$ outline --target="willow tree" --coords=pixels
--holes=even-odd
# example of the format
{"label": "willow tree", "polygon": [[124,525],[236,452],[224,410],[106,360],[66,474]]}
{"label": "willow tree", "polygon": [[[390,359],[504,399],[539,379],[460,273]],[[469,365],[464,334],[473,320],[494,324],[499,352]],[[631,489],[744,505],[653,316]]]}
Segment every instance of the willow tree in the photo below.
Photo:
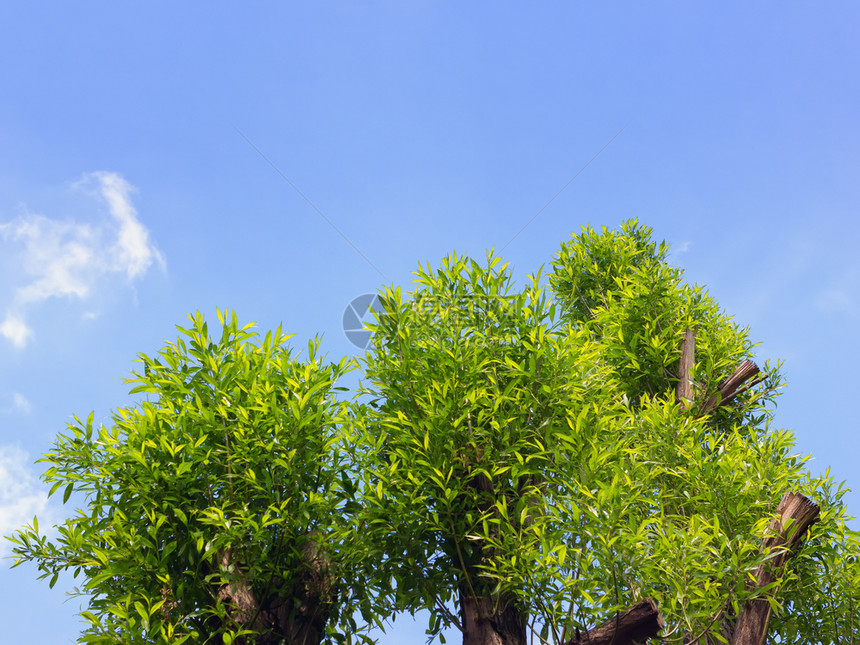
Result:
{"label": "willow tree", "polygon": [[[525,644],[530,631],[547,642],[629,642],[657,634],[671,642],[746,642],[767,636],[771,642],[835,642],[860,636],[858,535],[847,527],[842,492],[827,475],[814,478],[794,451],[791,433],[773,427],[773,400],[782,384],[777,368],[755,366],[748,330],[735,324],[701,288],[684,283],[681,271],[666,264],[667,246],[651,241],[651,230],[630,221],[618,232],[587,229],[560,247],[546,281],[538,274],[518,290],[507,267],[492,253],[484,264],[452,254],[436,269],[419,267],[413,291],[385,290],[371,350],[365,359],[367,403],[364,443],[376,464],[366,470],[365,526],[404,609],[428,608],[431,634],[448,625],[461,629],[464,644]],[[621,619],[639,620],[628,608],[653,606],[649,630],[620,635]],[[803,519],[785,508],[801,505]]]}
{"label": "willow tree", "polygon": [[[566,544],[610,576],[585,597],[572,594],[570,585],[556,582],[557,599],[568,598],[569,615],[609,614],[643,597],[654,597],[667,623],[662,637],[677,642],[749,642],[754,616],[764,631],[756,636],[774,642],[850,642],[860,634],[857,585],[860,580],[858,533],[847,528],[842,486],[835,485],[829,473],[814,477],[806,467],[806,458],[795,454],[792,433],[773,426],[774,399],[783,384],[779,371],[766,363],[761,371],[752,361],[754,345],[747,329],[736,324],[701,287],[686,284],[682,271],[667,264],[668,245],[652,242],[650,229],[629,220],[617,231],[585,229],[562,247],[554,259],[549,281],[569,325],[585,330],[601,348],[601,363],[612,372],[613,400],[622,400],[625,409],[616,426],[617,441],[626,447],[620,466],[626,483],[597,504],[582,490],[580,528],[569,533]],[[791,522],[785,505],[801,501],[806,508]],[[550,624],[558,624],[560,613],[545,617]],[[565,566],[561,566],[555,579],[564,580]],[[796,550],[802,536],[806,545]]]}
{"label": "willow tree", "polygon": [[80,640],[85,643],[277,643],[316,645],[338,629],[354,632],[352,597],[356,572],[346,575],[347,550],[357,548],[346,532],[353,490],[348,469],[337,448],[349,406],[335,397],[335,383],[348,369],[347,361],[325,365],[318,355],[318,341],[310,342],[305,359],[296,358],[280,328],[262,337],[248,326],[239,326],[235,314],[218,312],[222,332],[213,339],[201,314],[194,315],[178,339],[153,356],[140,355],[142,370],[129,380],[146,399],[116,412],[109,426],[95,427],[92,417],[72,423],[42,460],[48,466],[44,479],[67,500],[82,501],[84,506],[57,528],[57,538],[47,539],[36,523],[14,535],[16,562],[34,561],[52,584],[64,570],[82,578],[81,591],[89,605],[81,615],[89,624]]}
{"label": "willow tree", "polygon": [[281,330],[261,338],[224,317],[221,338],[212,340],[201,315],[156,357],[142,356],[143,370],[132,379],[144,402],[117,411],[110,426],[95,428],[91,418],[73,423],[46,456],[46,479],[66,500],[83,498],[84,507],[48,540],[35,523],[14,535],[16,558],[35,561],[52,582],[65,569],[81,575],[89,604],[84,642],[316,643],[364,635],[354,616],[379,625],[399,611],[430,610],[429,634],[453,625],[462,631],[464,645],[524,645],[532,635],[547,643],[624,645],[658,635],[669,643],[828,643],[860,640],[860,539],[846,524],[844,492],[828,475],[814,477],[794,451],[792,433],[773,426],[773,401],[783,383],[776,365],[755,366],[750,334],[666,262],[667,246],[651,241],[651,230],[629,221],[618,231],[586,229],[561,246],[546,277],[539,273],[517,288],[507,266],[491,253],[484,264],[452,254],[437,268],[419,267],[413,290],[385,289],[370,352],[363,358],[364,380],[351,403],[335,397],[334,384],[349,364],[323,365],[312,342],[306,360],[294,357]]}
{"label": "willow tree", "polygon": [[554,309],[535,278],[524,290],[513,292],[509,272],[497,257],[489,256],[486,265],[451,255],[436,272],[424,268],[417,272],[418,288],[406,297],[397,289],[383,293],[384,310],[375,326],[374,347],[365,360],[366,390],[373,398],[366,407],[366,442],[375,458],[366,472],[365,516],[369,536],[385,563],[380,572],[393,578],[401,608],[430,608],[432,633],[451,623],[462,630],[465,643],[522,643],[528,635],[529,602],[486,570],[501,559],[521,557],[516,550],[527,543],[535,519],[547,513],[547,503],[561,493],[557,479],[566,471],[572,478],[579,467],[578,454],[585,452],[594,460],[589,473],[618,452],[601,436],[611,409],[603,410],[587,402],[606,387],[604,369],[599,365],[597,349],[580,329],[553,327]]}

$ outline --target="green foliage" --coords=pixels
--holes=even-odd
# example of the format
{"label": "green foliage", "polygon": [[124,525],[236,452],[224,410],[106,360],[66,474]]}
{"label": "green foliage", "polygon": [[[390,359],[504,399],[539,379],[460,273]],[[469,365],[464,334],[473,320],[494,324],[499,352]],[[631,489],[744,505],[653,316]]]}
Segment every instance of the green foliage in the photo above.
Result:
{"label": "green foliage", "polygon": [[650,229],[638,226],[634,219],[622,223],[621,232],[608,231],[605,227],[599,236],[589,227],[584,228],[582,235],[576,236],[569,242],[563,242],[553,264],[554,273],[549,277],[554,293],[566,306],[575,320],[586,320],[592,317],[599,307],[609,308],[616,297],[617,289],[637,274],[647,275],[661,269],[672,271],[664,265],[669,249],[665,243],[658,245],[650,240]]}
{"label": "green foliage", "polygon": [[[87,643],[134,642],[243,642],[247,621],[239,620],[222,590],[228,585],[249,582],[256,594],[288,601],[303,594],[309,566],[303,555],[310,546],[329,554],[332,578],[343,578],[336,563],[343,547],[339,518],[351,492],[348,472],[336,448],[348,405],[334,398],[334,383],[348,368],[347,364],[323,365],[317,355],[317,341],[309,343],[307,360],[297,360],[285,345],[289,337],[279,329],[260,338],[255,331],[218,312],[223,326],[220,339],[212,340],[202,316],[197,314],[178,340],[151,357],[140,355],[144,370],[129,380],[146,399],[136,406],[117,410],[110,427],[95,428],[92,417],[76,421],[41,461],[49,466],[44,478],[68,500],[73,491],[83,495],[87,506],[59,528],[58,539],[48,542],[35,523],[15,536],[17,563],[35,559],[44,575],[54,579],[65,569],[83,575],[82,591],[90,602],[83,616],[90,624],[82,640]],[[340,598],[348,598],[349,587],[343,587]]]}
{"label": "green foliage", "polygon": [[[682,272],[665,264],[667,246],[651,242],[651,230],[629,220],[619,232],[585,230],[560,248],[549,279],[571,327],[582,330],[599,346],[600,360],[616,390],[595,404],[605,409],[621,399],[625,410],[611,417],[613,441],[623,449],[623,458],[608,468],[596,489],[571,481],[568,504],[581,510],[574,518],[559,512],[559,523],[568,528],[567,536],[548,550],[574,555],[575,565],[556,564],[553,575],[542,581],[545,590],[543,620],[561,634],[565,623],[581,630],[646,596],[655,597],[668,624],[663,636],[671,641],[695,640],[704,635],[719,642],[722,622],[734,619],[745,601],[763,592],[775,610],[769,642],[807,642],[856,637],[858,621],[856,584],[858,534],[845,527],[845,508],[827,476],[817,479],[806,472],[803,459],[793,454],[792,434],[771,428],[772,400],[781,385],[780,373],[766,365],[763,384],[704,416],[699,405],[715,393],[720,382],[753,353],[747,330],[736,326],[703,289],[682,282]],[[749,577],[765,559],[759,546],[782,494],[790,490],[806,494],[822,507],[823,520],[809,531],[806,546],[770,590],[752,590]],[[689,411],[674,402],[682,336],[686,327],[696,331],[695,400]],[[817,620],[817,632],[809,628],[799,608],[816,607],[819,613],[829,611],[833,625]],[[505,574],[515,580],[524,579],[523,570]],[[785,607],[796,609],[791,619]]]}
{"label": "green foliage", "polygon": [[843,499],[848,490],[843,484],[835,484],[829,470],[820,477],[807,476],[800,489],[804,494],[815,497],[822,509],[821,520],[810,529],[805,546],[794,560],[778,600],[780,605],[773,621],[772,632],[779,635],[783,643],[798,645],[815,642],[851,643],[857,641],[860,619],[860,534],[847,526],[848,517]]}
{"label": "green foliage", "polygon": [[[545,290],[538,275],[522,290],[513,289],[509,272],[492,254],[485,265],[453,255],[436,270],[420,268],[413,292],[385,291],[386,307],[375,328],[374,349],[366,358],[367,391],[376,398],[365,411],[366,441],[378,464],[366,472],[368,529],[405,608],[431,608],[430,634],[458,619],[445,604],[465,594],[492,599],[496,606],[512,604],[528,615],[539,638],[559,644],[646,597],[655,597],[667,622],[665,638],[676,643],[706,637],[717,643],[745,602],[763,593],[775,610],[770,642],[795,642],[857,633],[857,535],[845,526],[844,508],[825,479],[811,477],[793,450],[792,434],[771,428],[773,398],[782,384],[778,371],[766,365],[761,385],[705,415],[701,404],[715,394],[721,381],[753,353],[747,330],[734,324],[702,288],[684,284],[681,271],[666,265],[667,246],[651,242],[651,231],[630,220],[618,232],[585,230],[560,248]],[[801,491],[822,506],[825,519],[811,530],[803,554],[769,589],[754,589],[750,577],[768,556],[759,548],[781,496],[787,490]],[[682,336],[688,326],[696,331],[695,394],[690,410],[675,401]],[[814,632],[785,608],[806,606],[831,617]]]}
{"label": "green foliage", "polygon": [[[603,411],[585,403],[589,392],[606,388],[594,346],[578,330],[556,325],[554,308],[535,277],[523,291],[513,292],[509,272],[496,256],[488,255],[486,267],[455,255],[444,259],[439,271],[418,270],[416,290],[405,297],[399,290],[385,292],[385,310],[375,328],[374,351],[367,355],[365,368],[369,393],[376,397],[366,409],[366,443],[375,453],[376,464],[365,471],[367,526],[386,564],[385,574],[393,576],[403,607],[427,606],[433,612],[430,633],[457,619],[447,611],[447,603],[461,593],[494,597],[497,603],[509,602],[507,581],[489,569],[496,560],[533,541],[531,525],[545,513],[563,475],[577,469],[582,440],[606,453],[615,449],[596,440]],[[568,410],[579,410],[577,433],[571,433]]]}
{"label": "green foliage", "polygon": [[[252,580],[256,594],[289,601],[302,599],[313,583],[323,586],[330,640],[360,632],[353,615],[379,626],[398,611],[431,610],[428,635],[462,622],[456,608],[469,598],[487,600],[492,611],[515,608],[543,642],[562,643],[647,596],[656,600],[666,621],[666,642],[720,642],[745,602],[762,596],[774,609],[768,643],[849,642],[860,638],[860,535],[848,528],[843,489],[828,474],[814,478],[794,450],[792,433],[772,427],[773,401],[783,384],[778,369],[765,365],[763,382],[713,409],[702,405],[754,350],[748,330],[735,324],[702,288],[684,283],[682,272],[666,264],[668,246],[652,242],[650,229],[629,220],[617,231],[585,229],[560,247],[545,281],[539,272],[518,289],[505,263],[491,253],[484,264],[452,254],[437,269],[418,267],[414,290],[384,289],[371,350],[363,359],[364,379],[351,404],[334,398],[334,383],[351,365],[321,365],[314,342],[304,363],[292,357],[280,329],[262,338],[224,317],[222,338],[213,342],[199,313],[180,339],[153,358],[142,356],[144,371],[131,380],[148,400],[117,412],[112,427],[94,428],[92,418],[74,423],[46,457],[46,480],[68,500],[82,493],[88,504],[49,541],[35,523],[14,536],[17,561],[34,560],[52,584],[63,569],[84,575],[83,593],[90,595],[85,642],[251,642],[254,620],[245,620],[223,591]],[[821,521],[809,529],[804,545],[774,584],[759,590],[750,583],[757,568],[773,556],[760,548],[781,496],[786,491],[801,492],[822,507]],[[676,403],[682,336],[688,327],[696,332],[693,400]]]}
{"label": "green foliage", "polygon": [[639,226],[633,219],[624,223],[621,232],[602,231],[599,235],[589,228],[563,245],[552,263],[553,271],[548,279],[572,325],[587,328],[598,338],[606,361],[618,375],[624,393],[634,405],[644,395],[663,394],[677,382],[681,335],[687,327],[696,331],[696,369],[693,376],[700,384],[699,398],[705,400],[716,391],[717,384],[751,354],[752,344],[748,338],[748,330],[734,325],[702,288],[688,285],[682,281],[682,272],[664,262],[669,247],[651,241],[651,229]]}

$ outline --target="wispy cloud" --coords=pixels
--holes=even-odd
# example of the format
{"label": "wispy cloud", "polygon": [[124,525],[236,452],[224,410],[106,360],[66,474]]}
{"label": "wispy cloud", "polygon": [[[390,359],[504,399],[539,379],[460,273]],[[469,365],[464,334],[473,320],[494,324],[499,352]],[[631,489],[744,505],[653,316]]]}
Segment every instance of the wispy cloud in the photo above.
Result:
{"label": "wispy cloud", "polygon": [[687,240],[672,246],[671,251],[675,254],[679,255],[685,253],[689,251],[692,245],[691,241]]}
{"label": "wispy cloud", "polygon": [[17,392],[12,393],[13,401],[13,409],[24,414],[28,414],[31,409],[31,405],[29,401],[21,394]]}
{"label": "wispy cloud", "polygon": [[679,243],[673,243],[670,247],[668,256],[670,263],[681,263],[681,257],[689,252],[693,245],[693,244],[690,240],[686,240]]}
{"label": "wispy cloud", "polygon": [[32,406],[28,399],[23,395],[17,392],[12,392],[11,394],[2,396],[3,407],[0,407],[0,413],[5,414],[10,414],[14,413],[27,415],[31,411]]}
{"label": "wispy cloud", "polygon": [[[38,515],[42,521],[41,524],[46,527],[54,524],[56,513],[49,508],[47,493],[31,470],[29,464],[30,460],[27,454],[17,446],[6,445],[0,447],[0,536],[8,535],[32,522],[34,515]],[[0,557],[9,555],[11,543],[3,538],[0,542]]]}
{"label": "wispy cloud", "polygon": [[60,297],[87,299],[99,280],[123,274],[130,280],[142,277],[153,264],[165,267],[164,258],[152,242],[148,231],[139,220],[131,198],[136,189],[118,174],[109,172],[96,172],[84,176],[73,188],[87,192],[107,206],[107,213],[91,222],[54,219],[40,214],[27,213],[7,223],[0,223],[0,237],[5,243],[9,255],[18,254],[24,277],[17,288],[0,324],[0,334],[16,347],[24,348],[35,335],[27,322],[27,315],[34,306],[50,298]]}
{"label": "wispy cloud", "polygon": [[109,204],[109,211],[118,228],[115,241],[109,250],[109,270],[125,272],[130,279],[143,275],[154,262],[165,267],[164,259],[158,250],[150,243],[148,230],[141,224],[137,217],[137,212],[131,201],[131,194],[137,190],[116,173],[98,172],[88,175],[79,185],[87,186],[96,183],[97,192]]}

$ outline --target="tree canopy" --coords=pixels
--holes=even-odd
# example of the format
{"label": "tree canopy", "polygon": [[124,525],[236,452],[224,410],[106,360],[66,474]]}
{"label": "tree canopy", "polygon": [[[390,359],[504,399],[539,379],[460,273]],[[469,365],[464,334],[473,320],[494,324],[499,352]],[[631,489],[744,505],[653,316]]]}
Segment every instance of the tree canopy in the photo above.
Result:
{"label": "tree canopy", "polygon": [[[143,369],[130,380],[144,401],[116,411],[111,428],[76,419],[45,457],[45,480],[67,500],[77,491],[86,503],[48,539],[35,522],[14,535],[16,564],[34,560],[52,583],[64,569],[81,576],[88,600],[86,642],[308,643],[366,638],[366,625],[382,625],[399,612],[430,611],[429,635],[455,625],[467,644],[575,643],[598,639],[601,624],[612,642],[621,643],[620,616],[643,603],[660,611],[651,633],[673,643],[744,642],[758,620],[769,643],[848,642],[860,636],[858,534],[846,525],[845,489],[828,474],[814,476],[794,450],[792,433],[773,427],[774,401],[783,383],[778,366],[752,364],[754,343],[702,288],[687,284],[647,228],[629,220],[617,231],[585,229],[561,245],[549,268],[518,285],[506,263],[491,252],[483,262],[451,254],[436,268],[419,265],[413,289],[383,288],[371,349],[355,362],[323,363],[314,340],[304,361],[293,355],[280,328],[263,336],[220,311],[221,339],[213,341],[201,314],[155,357],[140,356]],[[354,367],[364,375],[356,391],[337,393],[337,380]]]}
{"label": "tree canopy", "polygon": [[111,427],[94,428],[93,417],[73,423],[41,461],[50,465],[43,478],[68,500],[73,491],[83,494],[87,505],[58,528],[58,538],[48,541],[35,523],[16,537],[18,557],[37,561],[52,585],[62,569],[83,575],[82,592],[89,597],[89,609],[81,614],[89,623],[82,642],[237,642],[254,633],[255,643],[318,642],[348,596],[338,554],[351,490],[346,463],[333,448],[349,405],[334,398],[335,381],[349,369],[346,361],[326,366],[318,358],[318,340],[309,343],[306,360],[298,360],[286,345],[289,337],[279,329],[261,336],[219,311],[221,334],[213,340],[201,314],[194,315],[178,340],[151,357],[141,355],[142,370],[128,379],[145,398],[141,403],[116,411]]}

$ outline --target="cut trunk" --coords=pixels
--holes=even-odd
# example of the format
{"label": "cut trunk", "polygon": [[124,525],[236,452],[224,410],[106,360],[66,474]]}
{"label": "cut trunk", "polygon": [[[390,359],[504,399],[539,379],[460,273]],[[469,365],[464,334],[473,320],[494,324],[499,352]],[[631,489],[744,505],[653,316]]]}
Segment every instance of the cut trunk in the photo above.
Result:
{"label": "cut trunk", "polygon": [[633,645],[639,643],[643,643],[650,638],[656,638],[665,624],[654,599],[646,598],[641,601],[626,611],[607,621],[603,625],[594,628],[565,643],[565,645]]}
{"label": "cut trunk", "polygon": [[[745,360],[733,373],[719,384],[716,391],[704,402],[699,402],[698,416],[704,416],[719,407],[726,404],[764,380],[764,376],[756,378],[760,371],[757,365],[749,360]],[[696,386],[691,377],[691,373],[695,364],[695,332],[689,328],[685,330],[682,342],[675,398],[684,410],[690,410],[695,402],[696,394]],[[744,385],[750,378],[754,380]]]}
{"label": "cut trunk", "polygon": [[[762,552],[768,554],[776,554],[757,569],[755,587],[760,589],[768,585],[781,576],[784,565],[798,547],[807,528],[817,520],[819,515],[820,508],[806,497],[797,493],[787,492],[783,496],[777,510],[776,517],[769,527],[768,535],[762,543]],[[771,610],[770,603],[765,598],[757,598],[746,603],[740,612],[731,643],[735,645],[760,645],[765,641]]]}
{"label": "cut trunk", "polygon": [[718,388],[718,392],[714,393],[702,407],[701,413],[705,414],[720,406],[729,402],[742,393],[764,380],[764,377],[756,379],[744,387],[741,387],[746,381],[756,376],[760,371],[757,365],[753,362],[749,360],[745,360],[729,377],[719,384]]}
{"label": "cut trunk", "polygon": [[[484,542],[471,540],[469,552],[465,554],[459,543],[466,542],[461,536],[452,536],[449,545],[449,554],[460,570],[460,582],[458,586],[460,617],[460,625],[463,636],[463,645],[526,645],[527,614],[519,609],[518,603],[512,598],[489,593],[486,584],[482,584],[480,567],[491,557]],[[463,495],[459,498],[463,508],[473,507],[483,513],[494,507],[498,494],[485,472],[478,471],[471,475],[467,474],[472,464],[481,464],[484,456],[483,448],[474,444],[469,445],[473,452],[463,456],[463,476],[467,477],[468,486],[471,490],[471,495]]]}
{"label": "cut trunk", "polygon": [[689,409],[693,402],[695,395],[691,373],[695,363],[695,332],[688,328],[685,331],[679,365],[679,378],[676,390],[676,401],[685,409]]}

